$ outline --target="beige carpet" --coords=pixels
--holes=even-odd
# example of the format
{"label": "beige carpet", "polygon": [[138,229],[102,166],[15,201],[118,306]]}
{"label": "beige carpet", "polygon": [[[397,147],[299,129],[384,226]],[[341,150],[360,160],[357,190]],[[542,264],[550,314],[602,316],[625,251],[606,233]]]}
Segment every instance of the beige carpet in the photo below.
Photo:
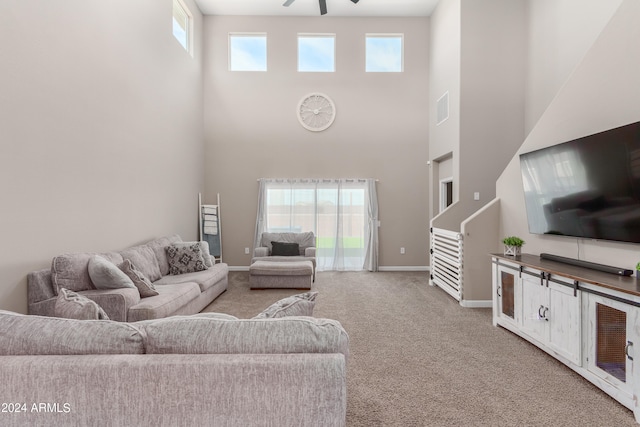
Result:
{"label": "beige carpet", "polygon": [[[587,381],[542,351],[503,329],[492,326],[490,309],[464,309],[440,289],[428,286],[427,274],[422,272],[347,273],[321,272],[312,289],[319,292],[314,316],[338,319],[350,335],[350,357],[348,367],[348,426],[636,426],[633,414]],[[290,290],[249,290],[247,272],[231,272],[229,289],[206,309],[249,319],[280,298],[304,291]]]}

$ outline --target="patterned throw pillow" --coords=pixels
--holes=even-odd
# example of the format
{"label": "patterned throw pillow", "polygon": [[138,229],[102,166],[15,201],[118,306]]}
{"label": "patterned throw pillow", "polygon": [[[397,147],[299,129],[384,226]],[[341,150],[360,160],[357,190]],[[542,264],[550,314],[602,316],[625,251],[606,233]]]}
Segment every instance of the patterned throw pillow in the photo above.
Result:
{"label": "patterned throw pillow", "polygon": [[64,288],[60,288],[56,301],[54,311],[54,315],[57,317],[82,320],[110,320],[105,311],[95,302],[84,296]]}
{"label": "patterned throw pillow", "polygon": [[169,274],[174,275],[189,273],[206,270],[206,268],[202,254],[200,244],[195,241],[192,245],[184,246],[171,245],[166,248],[167,257],[169,264]]}
{"label": "patterned throw pillow", "polygon": [[254,319],[267,318],[275,318],[293,316],[312,316],[316,297],[318,292],[307,292],[305,293],[291,296],[278,301],[270,306],[258,315],[254,317]]}
{"label": "patterned throw pillow", "polygon": [[160,295],[159,294],[155,287],[147,277],[141,272],[135,268],[135,267],[129,259],[125,259],[123,263],[119,267],[132,281],[138,290],[140,294],[141,298]]}
{"label": "patterned throw pillow", "polygon": [[199,244],[201,252],[206,268],[212,267],[215,263],[215,258],[210,255],[209,244],[205,241],[194,241],[190,242],[178,242],[171,244],[177,248],[180,248],[186,246],[191,246],[194,244]]}

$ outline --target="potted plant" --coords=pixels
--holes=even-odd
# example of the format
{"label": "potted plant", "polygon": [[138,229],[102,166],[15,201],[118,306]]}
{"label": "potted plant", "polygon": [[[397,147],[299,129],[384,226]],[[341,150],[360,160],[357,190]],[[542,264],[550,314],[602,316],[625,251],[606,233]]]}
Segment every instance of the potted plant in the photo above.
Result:
{"label": "potted plant", "polygon": [[640,263],[639,261],[636,265],[636,277],[640,278]]}
{"label": "potted plant", "polygon": [[505,237],[502,241],[505,246],[504,255],[509,256],[517,256],[521,255],[521,247],[525,242],[520,238],[516,236],[508,236],[510,237]]}

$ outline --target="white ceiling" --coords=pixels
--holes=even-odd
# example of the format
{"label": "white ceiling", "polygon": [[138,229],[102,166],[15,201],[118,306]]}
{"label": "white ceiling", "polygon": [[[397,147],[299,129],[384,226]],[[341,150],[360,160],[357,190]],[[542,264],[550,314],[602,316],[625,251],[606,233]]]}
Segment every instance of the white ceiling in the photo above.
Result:
{"label": "white ceiling", "polygon": [[[202,13],[206,15],[270,15],[293,16],[320,16],[318,0],[296,0],[288,7],[283,7],[284,0],[195,0]],[[327,16],[371,16],[382,17],[386,16],[393,17],[430,16],[439,0],[361,0],[356,5],[350,0],[327,0]]]}

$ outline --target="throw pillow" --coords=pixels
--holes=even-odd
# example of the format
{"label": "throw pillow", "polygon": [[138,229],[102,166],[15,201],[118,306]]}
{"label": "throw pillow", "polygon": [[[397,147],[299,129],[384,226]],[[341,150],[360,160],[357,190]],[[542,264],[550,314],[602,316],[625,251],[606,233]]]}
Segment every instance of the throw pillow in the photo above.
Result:
{"label": "throw pillow", "polygon": [[272,256],[296,256],[300,255],[299,248],[299,243],[294,243],[278,242],[272,241]]}
{"label": "throw pillow", "polygon": [[270,306],[258,315],[254,317],[254,319],[267,318],[275,318],[291,316],[312,316],[316,297],[318,292],[307,292],[305,293],[291,296],[278,301]]}
{"label": "throw pillow", "polygon": [[206,270],[206,268],[199,243],[197,242],[187,246],[180,246],[173,244],[166,248],[167,257],[169,264],[169,274],[174,275],[189,273]]}
{"label": "throw pillow", "polygon": [[135,288],[135,286],[130,278],[114,264],[106,259],[98,255],[95,255],[90,258],[88,265],[88,272],[92,282],[97,289]]}
{"label": "throw pillow", "polygon": [[215,258],[210,255],[209,244],[205,241],[193,241],[191,242],[179,242],[173,243],[173,247],[174,246],[178,248],[189,246],[196,244],[200,245],[200,249],[205,265],[205,267],[208,268],[212,267],[215,263]]}
{"label": "throw pillow", "polygon": [[141,272],[135,268],[135,267],[129,259],[125,259],[123,263],[119,267],[131,280],[140,293],[141,298],[160,295],[159,294],[155,287],[147,277]]}
{"label": "throw pillow", "polygon": [[59,293],[56,299],[54,310],[54,315],[57,317],[82,320],[110,320],[105,311],[95,302],[84,296],[64,288],[60,288]]}

